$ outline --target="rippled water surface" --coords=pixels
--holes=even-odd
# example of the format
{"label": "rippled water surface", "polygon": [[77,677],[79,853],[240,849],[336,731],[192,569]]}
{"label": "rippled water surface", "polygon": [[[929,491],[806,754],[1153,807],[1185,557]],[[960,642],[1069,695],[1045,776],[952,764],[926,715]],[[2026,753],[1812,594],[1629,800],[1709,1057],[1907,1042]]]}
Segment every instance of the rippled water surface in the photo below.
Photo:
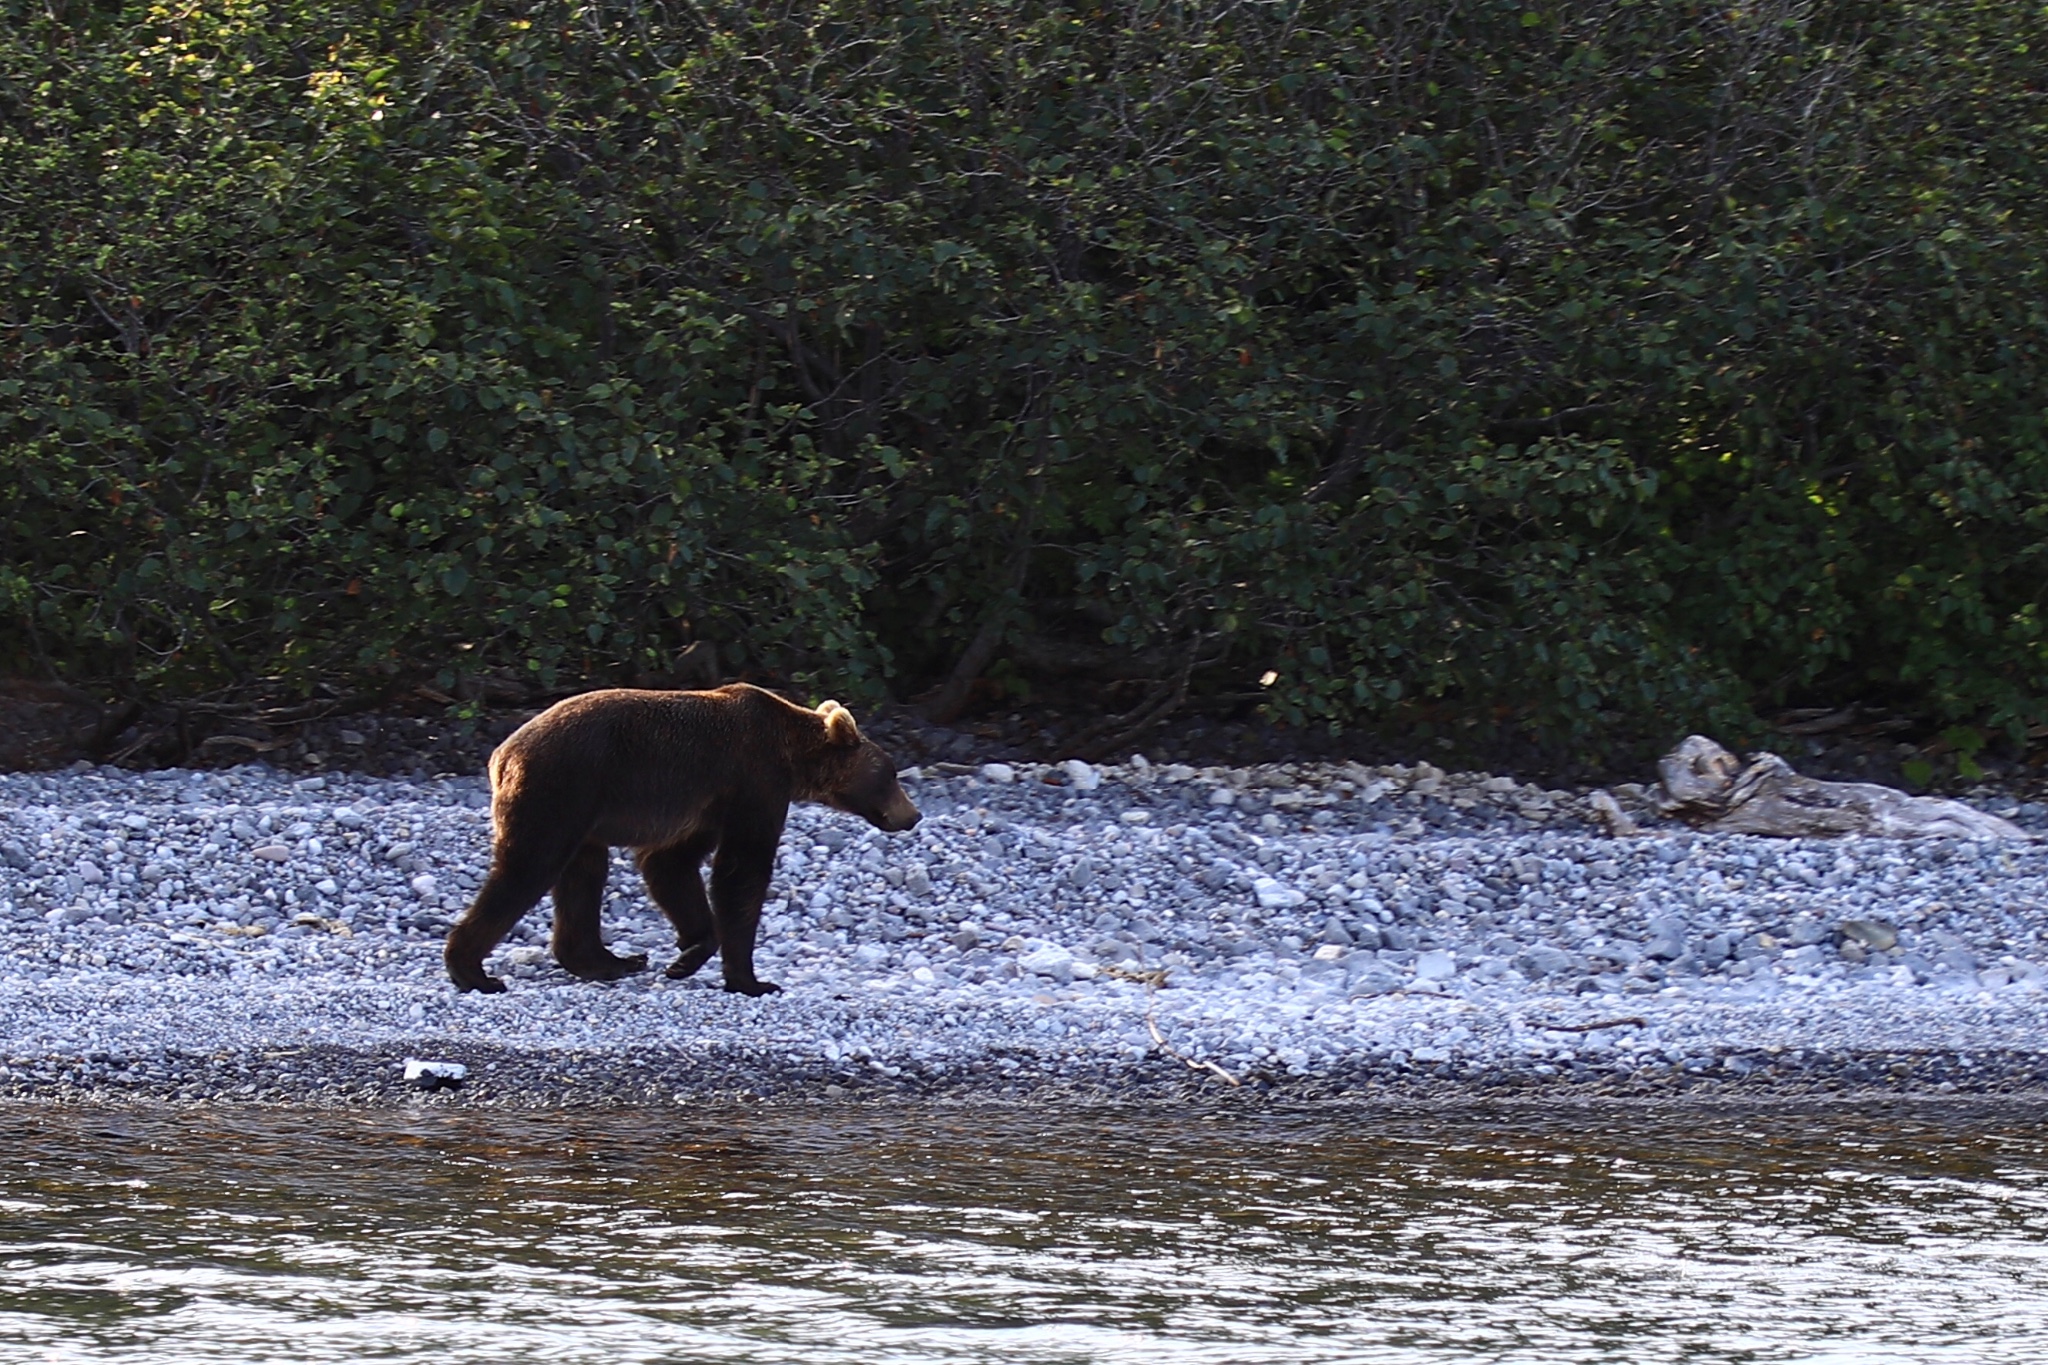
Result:
{"label": "rippled water surface", "polygon": [[0,1360],[189,1361],[1254,1362],[2048,1362],[2048,1145],[2040,1111],[1588,1118],[1478,1111],[1435,1117],[1213,1117],[1189,1111],[841,1110],[818,1113],[569,1113],[61,1110],[0,1109]]}

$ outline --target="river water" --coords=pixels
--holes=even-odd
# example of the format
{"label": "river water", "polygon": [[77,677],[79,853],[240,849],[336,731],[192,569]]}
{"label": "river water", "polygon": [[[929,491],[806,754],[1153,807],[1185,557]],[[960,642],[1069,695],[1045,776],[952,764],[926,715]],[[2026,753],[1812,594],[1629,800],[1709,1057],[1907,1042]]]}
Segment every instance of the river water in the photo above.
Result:
{"label": "river water", "polygon": [[0,1108],[0,1361],[861,1362],[1730,1362],[2048,1362],[2048,1132],[2041,1109],[1645,1115],[1484,1109],[1435,1114],[1206,1115],[1200,1110],[869,1109],[508,1114],[432,1106],[405,1112]]}

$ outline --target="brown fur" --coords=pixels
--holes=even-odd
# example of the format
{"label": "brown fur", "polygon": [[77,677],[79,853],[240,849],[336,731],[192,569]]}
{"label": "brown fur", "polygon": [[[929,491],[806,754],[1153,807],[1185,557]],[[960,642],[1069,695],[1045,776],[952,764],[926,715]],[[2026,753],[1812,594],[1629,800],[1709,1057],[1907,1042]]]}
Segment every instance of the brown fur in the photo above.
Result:
{"label": "brown fur", "polygon": [[[735,684],[704,692],[598,691],[564,700],[519,728],[490,757],[495,835],[491,870],[473,903],[449,934],[444,955],[451,978],[461,990],[500,991],[504,985],[484,972],[483,959],[550,888],[554,898],[553,952],[564,969],[586,980],[610,980],[644,969],[647,958],[615,956],[603,946],[598,917],[611,846],[633,847],[650,894],[676,929],[679,955],[666,974],[686,978],[719,952],[727,990],[756,995],[779,989],[755,977],[752,958],[759,917],[790,801],[815,801],[857,814],[885,831],[909,830],[921,817],[899,786],[889,756],[861,735],[850,711],[830,700],[813,711],[748,684]],[[699,868],[706,856],[713,858],[709,900]]]}

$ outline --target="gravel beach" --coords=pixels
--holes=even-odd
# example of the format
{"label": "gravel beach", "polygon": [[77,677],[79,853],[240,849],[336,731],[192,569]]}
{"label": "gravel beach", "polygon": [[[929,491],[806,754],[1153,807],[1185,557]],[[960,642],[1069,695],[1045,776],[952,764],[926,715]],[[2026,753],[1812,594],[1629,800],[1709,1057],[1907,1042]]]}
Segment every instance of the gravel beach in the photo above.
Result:
{"label": "gravel beach", "polygon": [[[0,776],[0,1098],[538,1105],[929,1096],[1279,1099],[1552,1092],[1585,1097],[2048,1092],[2048,808],[1985,795],[1977,803],[2037,836],[2001,842],[1771,839],[1704,835],[1657,821],[1637,788],[1611,791],[1643,832],[1609,838],[1587,795],[1414,766],[1306,765],[1197,769],[1135,761],[1126,765],[935,765],[904,775],[925,823],[893,837],[819,807],[794,809],[764,921],[758,968],[785,992],[751,1000],[720,991],[716,963],[686,983],[663,979],[671,935],[618,853],[604,923],[614,949],[648,951],[658,970],[609,986],[572,981],[547,958],[545,901],[490,962],[511,988],[501,996],[456,995],[442,972],[440,941],[487,866],[488,792],[479,778],[302,777],[258,766],[212,771],[98,769]],[[455,1061],[468,1071],[461,1085],[430,1092],[404,1079],[407,1060]]]}

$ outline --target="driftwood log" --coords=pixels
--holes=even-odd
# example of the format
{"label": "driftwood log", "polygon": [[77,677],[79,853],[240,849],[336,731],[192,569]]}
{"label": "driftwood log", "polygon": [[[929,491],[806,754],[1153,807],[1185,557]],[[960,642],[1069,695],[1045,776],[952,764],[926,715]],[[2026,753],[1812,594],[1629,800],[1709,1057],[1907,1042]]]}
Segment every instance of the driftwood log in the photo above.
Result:
{"label": "driftwood log", "polygon": [[1659,809],[1705,831],[1793,837],[1829,837],[1856,834],[1895,838],[1957,837],[1983,840],[2031,838],[2026,832],[2008,822],[1951,799],[1915,796],[1873,783],[1820,781],[1797,774],[1783,758],[1769,752],[1752,753],[1746,765],[1712,739],[1691,735],[1660,761]]}

